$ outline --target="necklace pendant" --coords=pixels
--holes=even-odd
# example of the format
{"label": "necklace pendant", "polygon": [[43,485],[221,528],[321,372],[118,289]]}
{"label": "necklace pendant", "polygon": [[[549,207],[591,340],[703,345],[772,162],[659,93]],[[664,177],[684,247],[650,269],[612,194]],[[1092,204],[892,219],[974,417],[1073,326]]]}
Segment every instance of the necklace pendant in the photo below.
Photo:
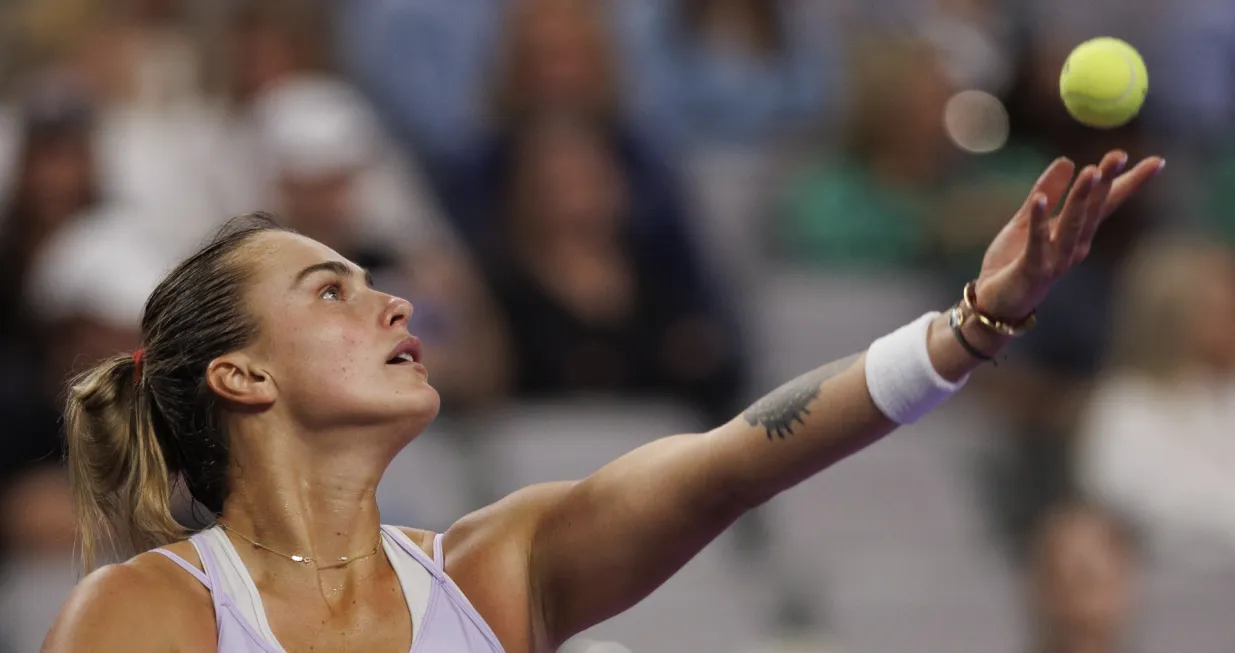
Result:
{"label": "necklace pendant", "polygon": [[299,563],[303,563],[308,560],[303,556],[297,555],[291,555],[290,558],[293,561]]}
{"label": "necklace pendant", "polygon": [[350,559],[346,556],[341,556],[339,559],[340,562],[346,562]]}

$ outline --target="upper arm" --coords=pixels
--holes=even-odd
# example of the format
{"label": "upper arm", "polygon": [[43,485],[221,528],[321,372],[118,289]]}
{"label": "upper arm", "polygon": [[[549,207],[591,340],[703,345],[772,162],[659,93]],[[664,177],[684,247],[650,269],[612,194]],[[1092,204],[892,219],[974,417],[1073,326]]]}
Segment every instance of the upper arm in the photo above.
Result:
{"label": "upper arm", "polygon": [[43,653],[67,653],[87,650],[99,653],[165,653],[174,647],[173,632],[169,624],[175,613],[175,602],[167,600],[156,579],[146,570],[139,569],[128,563],[101,568],[86,577],[70,595],[44,641]]}
{"label": "upper arm", "polygon": [[655,590],[741,515],[740,504],[709,458],[717,455],[711,435],[685,434],[658,439],[623,456],[582,481],[563,489],[553,501],[540,509],[531,551],[532,572],[549,632],[557,636],[555,644],[625,610]]}

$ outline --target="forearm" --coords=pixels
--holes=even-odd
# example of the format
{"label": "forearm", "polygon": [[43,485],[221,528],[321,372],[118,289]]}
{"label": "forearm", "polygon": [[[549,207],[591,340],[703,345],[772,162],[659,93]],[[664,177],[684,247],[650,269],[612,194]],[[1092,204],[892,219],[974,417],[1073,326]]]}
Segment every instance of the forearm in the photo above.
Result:
{"label": "forearm", "polygon": [[[728,423],[705,434],[689,434],[663,438],[625,455],[572,487],[538,518],[534,566],[548,597],[547,617],[552,631],[565,638],[628,607],[654,589],[746,511],[892,431],[897,424],[879,411],[868,389],[862,354],[823,366],[780,387]],[[959,346],[944,317],[930,328],[927,345],[932,363],[941,374],[959,379],[978,363]],[[991,354],[999,343],[983,342]],[[977,347],[978,333],[970,339]]]}
{"label": "forearm", "polygon": [[[735,493],[734,500],[747,507],[757,505],[869,445],[895,429],[899,425],[881,412],[872,398],[868,386],[864,353],[822,366],[787,383],[756,402],[740,416],[707,434],[719,477]],[[958,381],[982,363],[963,348],[949,326],[946,312],[931,323],[926,342],[932,367],[947,381]],[[997,354],[1006,344],[1006,340],[973,322],[962,329],[969,343],[987,355]]]}

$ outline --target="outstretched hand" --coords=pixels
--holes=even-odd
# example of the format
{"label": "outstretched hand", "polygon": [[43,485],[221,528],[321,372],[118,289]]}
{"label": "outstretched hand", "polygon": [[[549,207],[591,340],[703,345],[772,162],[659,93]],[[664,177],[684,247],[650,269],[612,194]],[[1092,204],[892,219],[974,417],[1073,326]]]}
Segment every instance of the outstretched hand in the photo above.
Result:
{"label": "outstretched hand", "polygon": [[1076,178],[1060,213],[1052,217],[1050,213],[1067,191],[1076,168],[1074,163],[1064,157],[1054,161],[1037,181],[1023,206],[995,238],[986,252],[976,287],[978,309],[986,314],[1011,323],[1019,323],[1035,310],[1061,276],[1086,258],[1097,230],[1106,219],[1164,167],[1165,161],[1159,157],[1149,157],[1123,173],[1129,155],[1118,150],[1106,155],[1098,166],[1087,166]]}

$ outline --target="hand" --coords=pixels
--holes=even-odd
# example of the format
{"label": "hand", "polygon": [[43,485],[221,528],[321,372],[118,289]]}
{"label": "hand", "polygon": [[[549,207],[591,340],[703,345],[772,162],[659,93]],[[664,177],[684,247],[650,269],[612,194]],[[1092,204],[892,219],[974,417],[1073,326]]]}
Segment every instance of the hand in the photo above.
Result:
{"label": "hand", "polygon": [[1053,218],[1049,212],[1063,196],[1075,171],[1075,165],[1065,157],[1055,160],[1037,181],[1024,205],[994,239],[986,252],[976,287],[977,309],[987,315],[1012,324],[1020,323],[1034,311],[1060,277],[1088,255],[1095,234],[1102,222],[1164,167],[1165,161],[1159,157],[1148,157],[1126,173],[1121,174],[1129,157],[1123,151],[1111,151],[1098,166],[1088,166],[1078,175],[1061,212]]}

